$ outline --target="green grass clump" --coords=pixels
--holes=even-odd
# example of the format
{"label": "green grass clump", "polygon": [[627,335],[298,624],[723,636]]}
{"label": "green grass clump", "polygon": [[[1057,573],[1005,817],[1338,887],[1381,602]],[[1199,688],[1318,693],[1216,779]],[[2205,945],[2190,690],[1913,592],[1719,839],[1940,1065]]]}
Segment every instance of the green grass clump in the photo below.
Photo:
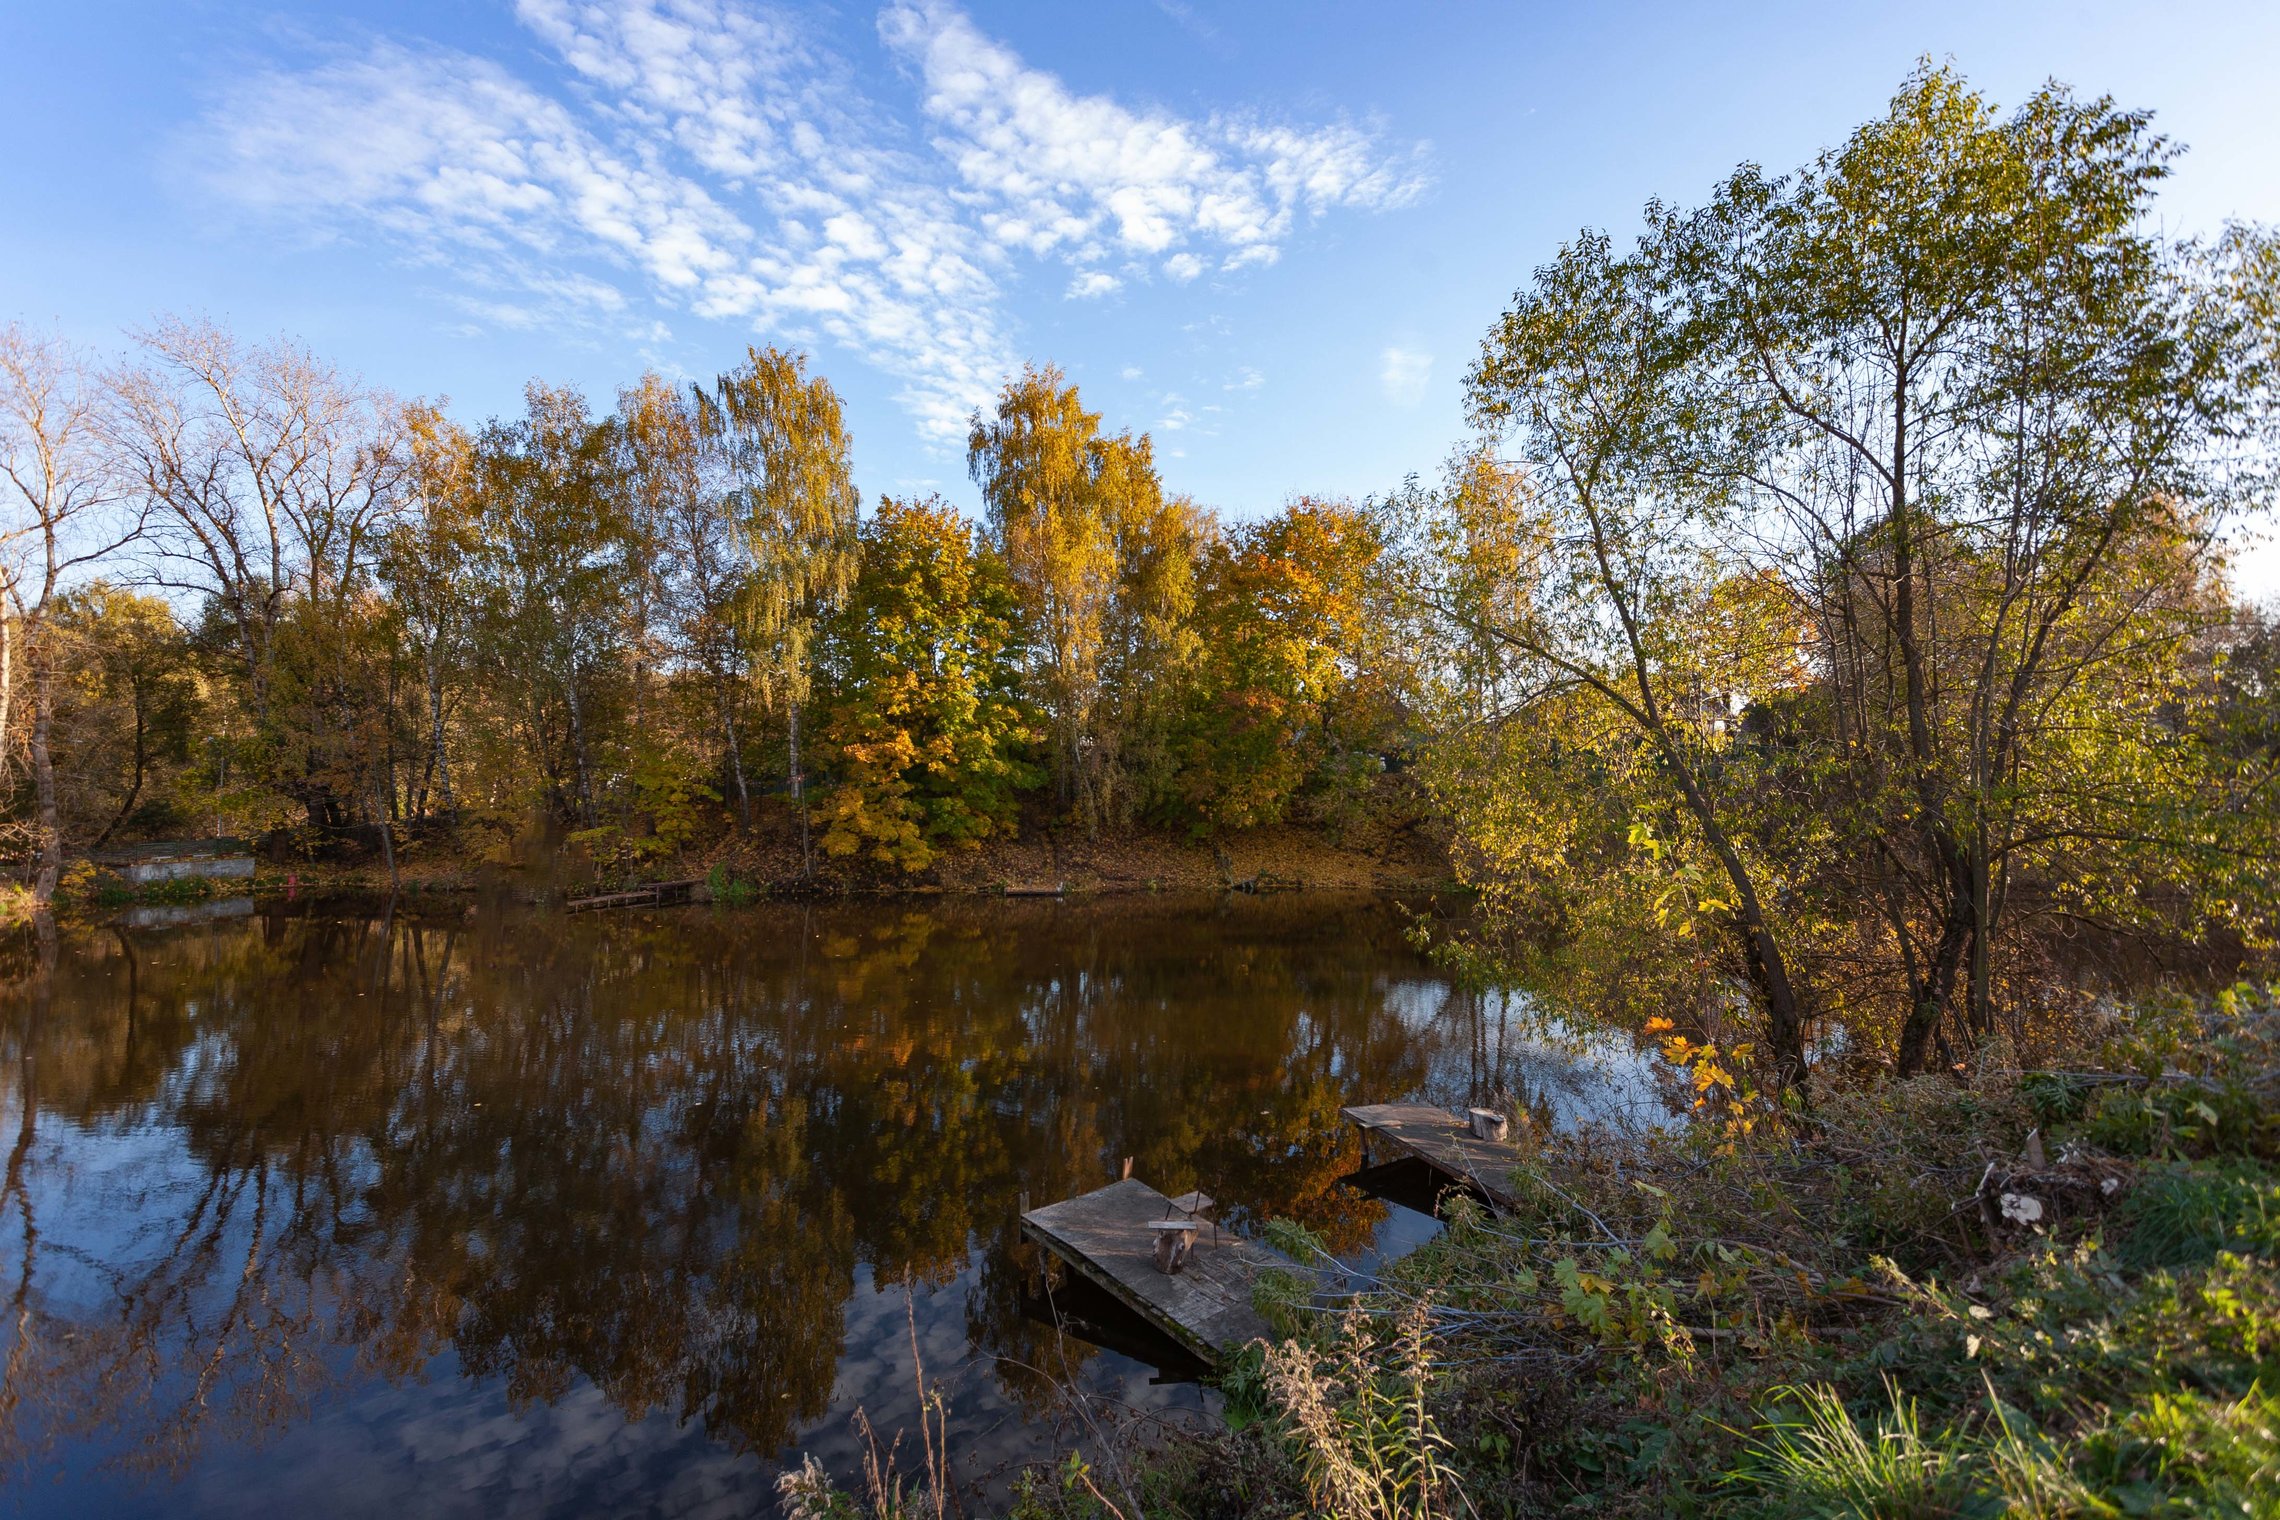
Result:
{"label": "green grass clump", "polygon": [[2221,1252],[2246,1252],[2280,1259],[2280,1184],[2270,1172],[2252,1163],[2174,1165],[2146,1177],[2123,1197],[2114,1214],[2118,1258],[2124,1265],[2140,1269],[2194,1265],[2209,1262]]}

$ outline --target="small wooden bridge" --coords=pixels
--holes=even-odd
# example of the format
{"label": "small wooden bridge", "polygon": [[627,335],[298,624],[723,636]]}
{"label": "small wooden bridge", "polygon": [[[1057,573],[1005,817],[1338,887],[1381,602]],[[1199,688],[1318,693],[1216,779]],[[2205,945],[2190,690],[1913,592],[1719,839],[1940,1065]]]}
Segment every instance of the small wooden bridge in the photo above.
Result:
{"label": "small wooden bridge", "polygon": [[1261,1271],[1295,1266],[1287,1257],[1267,1246],[1225,1234],[1203,1219],[1180,1270],[1168,1274],[1157,1267],[1155,1234],[1180,1215],[1189,1199],[1173,1200],[1144,1183],[1128,1177],[1083,1196],[1021,1213],[1021,1232],[1208,1365],[1216,1366],[1254,1338],[1272,1338],[1274,1333],[1252,1304],[1251,1286]]}
{"label": "small wooden bridge", "polygon": [[1520,1157],[1511,1143],[1477,1137],[1469,1122],[1434,1106],[1414,1104],[1379,1104],[1343,1108],[1342,1115],[1360,1130],[1365,1167],[1397,1159],[1416,1159],[1441,1176],[1473,1190],[1499,1207],[1511,1208],[1518,1199],[1510,1179]]}
{"label": "small wooden bridge", "polygon": [[689,901],[703,881],[702,877],[682,880],[650,883],[615,891],[567,899],[564,905],[566,913]]}

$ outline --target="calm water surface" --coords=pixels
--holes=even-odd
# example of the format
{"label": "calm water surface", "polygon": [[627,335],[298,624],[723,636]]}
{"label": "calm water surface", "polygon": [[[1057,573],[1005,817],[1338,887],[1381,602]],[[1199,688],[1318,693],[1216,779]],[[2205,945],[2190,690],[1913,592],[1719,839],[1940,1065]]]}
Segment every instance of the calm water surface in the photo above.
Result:
{"label": "calm water surface", "polygon": [[1307,898],[682,909],[569,918],[489,905],[377,913],[301,905],[198,922],[73,928],[0,946],[0,1140],[9,1156],[0,1206],[0,1508],[36,1515],[747,1515],[773,1512],[773,1475],[802,1448],[851,1471],[857,1406],[887,1433],[914,1418],[913,1349],[944,1389],[968,1479],[1050,1450],[1063,1407],[1040,1368],[1138,1414],[1191,1415],[1214,1395],[1053,1329],[1033,1312],[1034,1261],[1016,1237],[1016,1208],[1098,1187],[1122,1161],[1167,1193],[1202,1185],[1240,1231],[1278,1213],[1304,1220],[1359,1265],[1414,1244],[1431,1222],[1340,1185],[1357,1158],[1340,1106],[1413,1097],[1453,1104],[1515,1090],[1559,1119],[1642,1095],[1646,1079],[1624,1049],[1547,1047],[1499,1003],[1459,993],[1406,946],[1390,905]]}

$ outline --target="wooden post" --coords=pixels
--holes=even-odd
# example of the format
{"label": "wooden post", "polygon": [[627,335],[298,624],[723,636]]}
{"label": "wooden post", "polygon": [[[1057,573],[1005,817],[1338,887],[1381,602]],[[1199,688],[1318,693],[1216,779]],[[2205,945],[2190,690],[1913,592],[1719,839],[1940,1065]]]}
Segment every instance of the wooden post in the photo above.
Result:
{"label": "wooden post", "polygon": [[1506,1116],[1487,1109],[1474,1108],[1467,1110],[1471,1131],[1475,1138],[1497,1142],[1505,1141],[1508,1133],[1508,1120]]}

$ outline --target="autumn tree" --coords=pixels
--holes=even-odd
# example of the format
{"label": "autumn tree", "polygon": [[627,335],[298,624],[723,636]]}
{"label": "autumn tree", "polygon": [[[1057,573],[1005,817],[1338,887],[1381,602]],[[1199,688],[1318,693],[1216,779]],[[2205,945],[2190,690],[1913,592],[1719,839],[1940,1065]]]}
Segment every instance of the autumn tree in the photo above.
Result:
{"label": "autumn tree", "polygon": [[1012,830],[1020,791],[1041,778],[1027,754],[1038,735],[1020,688],[1019,608],[1002,561],[956,510],[933,497],[922,501],[885,498],[861,533],[861,566],[846,606],[831,626],[826,655],[832,698],[821,747],[837,780],[820,801],[824,851],[835,856],[862,854],[909,871],[923,870],[941,849],[974,844]]}
{"label": "autumn tree", "polygon": [[290,341],[250,346],[214,324],[166,319],[136,336],[145,362],[123,368],[115,379],[122,403],[112,436],[136,490],[150,509],[161,584],[215,599],[229,626],[256,716],[265,723],[278,630],[296,593],[318,604],[354,594],[380,545],[408,454],[396,445],[397,408],[382,397]]}
{"label": "autumn tree", "polygon": [[405,508],[390,528],[380,557],[379,574],[422,671],[425,699],[421,766],[412,790],[415,810],[421,811],[432,794],[447,813],[457,807],[446,733],[454,680],[474,657],[472,639],[479,598],[470,557],[476,545],[476,440],[434,406],[416,405],[407,409],[403,439]]}
{"label": "autumn tree", "polygon": [[627,572],[623,550],[623,510],[610,430],[592,417],[580,393],[533,382],[526,389],[526,414],[515,422],[492,422],[476,438],[473,566],[481,591],[477,627],[486,671],[508,698],[559,812],[593,828],[599,819],[598,758],[610,725],[610,701],[620,675]]}
{"label": "autumn tree", "polygon": [[68,755],[70,808],[89,828],[87,847],[100,850],[147,805],[163,817],[174,811],[164,784],[189,763],[203,702],[202,684],[184,631],[164,599],[97,580],[60,599],[54,621],[67,682],[57,712],[58,749]]}
{"label": "autumn tree", "polygon": [[855,574],[859,510],[840,398],[826,379],[808,374],[805,357],[772,348],[748,350],[747,362],[696,393],[700,433],[729,476],[728,510],[743,536],[751,567],[746,609],[747,625],[763,673],[779,699],[786,719],[789,786],[802,831],[803,870],[812,870],[801,747],[802,712],[807,701],[816,631],[842,602]]}
{"label": "autumn tree", "polygon": [[[1707,593],[1739,568],[1723,548],[1729,499],[1684,477],[1676,427],[1689,357],[1684,337],[1661,303],[1653,253],[1623,259],[1604,236],[1590,233],[1561,249],[1494,329],[1468,385],[1474,412],[1490,428],[1511,429],[1526,458],[1525,484],[1497,490],[1493,471],[1459,470],[1432,509],[1407,520],[1409,596],[1449,626],[1456,646],[1493,649],[1494,721],[1538,721],[1530,709],[1546,696],[1587,693],[1619,720],[1619,730],[1653,754],[1673,812],[1715,867],[1714,914],[1758,1005],[1775,1067],[1791,1080],[1803,1077],[1806,1021],[1773,889],[1775,866],[1755,850],[1741,812],[1753,794],[1746,786],[1726,787],[1723,757],[1733,698],[1751,692],[1751,668],[1779,649],[1737,649],[1738,663],[1705,665],[1695,626]],[[1453,551],[1481,548],[1484,560]]]}
{"label": "autumn tree", "polygon": [[121,492],[115,463],[100,437],[105,402],[100,384],[80,357],[60,342],[11,324],[0,330],[0,513],[0,623],[6,623],[5,648],[0,650],[0,754],[9,737],[15,660],[21,657],[30,677],[31,711],[27,745],[34,788],[37,832],[33,893],[42,905],[52,899],[62,870],[63,849],[53,751],[56,703],[63,662],[52,621],[73,570],[118,548],[138,531],[139,521],[118,524],[104,519]]}
{"label": "autumn tree", "polygon": [[665,659],[701,686],[700,702],[720,740],[718,773],[734,793],[740,822],[751,822],[750,789],[744,760],[745,720],[753,658],[752,622],[754,589],[749,528],[739,517],[735,468],[722,449],[707,448],[702,425],[703,403],[696,394],[678,391],[651,374],[638,386],[621,392],[618,426],[632,482],[632,505],[643,521],[645,575],[654,581],[656,630]]}
{"label": "autumn tree", "polygon": [[1148,436],[1107,435],[1059,370],[1032,366],[1006,385],[991,416],[976,415],[969,436],[969,470],[983,492],[991,529],[1009,567],[1032,635],[1030,660],[1039,699],[1048,716],[1057,796],[1092,829],[1131,818],[1137,742],[1170,714],[1156,699],[1169,690],[1193,645],[1185,626],[1193,596],[1193,565],[1206,525],[1192,502],[1163,494]]}
{"label": "autumn tree", "polygon": [[1214,541],[1203,556],[1194,614],[1195,659],[1178,752],[1182,803],[1200,825],[1240,829],[1283,820],[1303,791],[1351,795],[1381,768],[1372,743],[1381,737],[1390,715],[1377,644],[1372,582],[1381,547],[1378,524],[1371,515],[1350,506],[1300,499],[1272,518],[1232,529]]}
{"label": "autumn tree", "polygon": [[1713,436],[1706,466],[1728,471],[1774,561],[1806,598],[1831,699],[1829,741],[1854,748],[1857,803],[1878,837],[1864,883],[1878,895],[1903,968],[1908,1008],[1896,1051],[1902,1073],[1923,1069],[1943,1036],[1967,1046],[1992,1031],[1995,976],[2012,917],[2030,897],[2060,905],[2103,853],[2149,844],[2194,875],[2216,864],[2209,839],[2153,794],[2121,784],[2142,761],[2174,749],[2160,673],[2226,612],[2209,551],[2223,513],[2239,502],[2271,423],[2270,372],[2252,244],[2179,244],[2152,229],[2151,208],[2174,151],[2145,115],[2047,86],[2006,118],[1948,69],[1924,69],[1905,84],[1887,114],[1786,181],[1743,170],[1696,217],[1672,226],[1671,256],[1687,283]]}

